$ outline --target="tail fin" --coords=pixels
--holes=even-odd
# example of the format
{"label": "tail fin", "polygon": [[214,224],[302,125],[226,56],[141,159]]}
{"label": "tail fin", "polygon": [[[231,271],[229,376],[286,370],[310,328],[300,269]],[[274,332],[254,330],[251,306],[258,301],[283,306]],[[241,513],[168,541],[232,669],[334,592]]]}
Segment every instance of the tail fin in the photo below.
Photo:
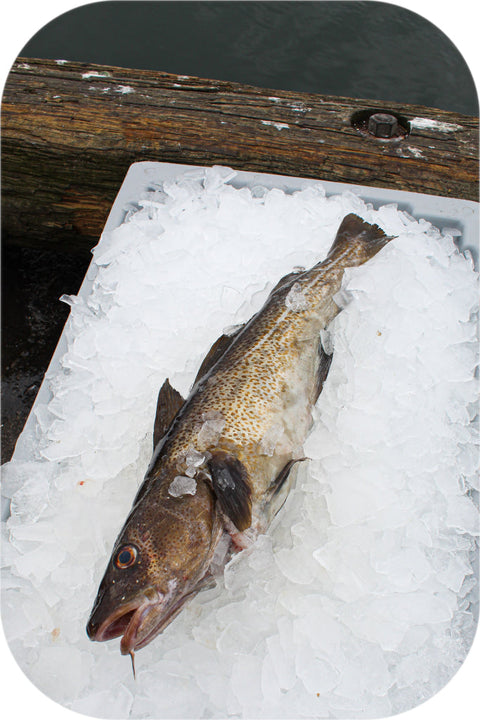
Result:
{"label": "tail fin", "polygon": [[343,256],[348,257],[348,263],[350,266],[362,264],[371,258],[391,240],[394,236],[387,236],[383,230],[376,225],[368,223],[355,214],[351,213],[344,218],[339,228],[334,242],[327,256],[327,261],[338,260]]}

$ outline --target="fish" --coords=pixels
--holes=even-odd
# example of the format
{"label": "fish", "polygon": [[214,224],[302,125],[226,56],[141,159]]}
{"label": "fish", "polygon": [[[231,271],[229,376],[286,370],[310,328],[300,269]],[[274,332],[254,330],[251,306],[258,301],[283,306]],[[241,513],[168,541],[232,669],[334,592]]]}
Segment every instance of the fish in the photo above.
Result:
{"label": "fish", "polygon": [[266,532],[283,505],[295,481],[296,467],[304,461],[303,444],[313,423],[312,412],[327,376],[332,358],[324,350],[319,336],[341,310],[335,301],[345,269],[366,263],[392,239],[379,226],[370,224],[353,213],[343,218],[327,257],[307,270],[296,268],[275,285],[262,308],[246,324],[220,336],[203,360],[186,400],[166,379],[158,394],[151,463],[133,501],[132,508],[116,540],[87,624],[88,638],[101,642],[121,637],[120,652],[131,657],[134,670],[134,654],[161,633],[196,594],[213,583],[233,555],[251,546],[259,535]]}

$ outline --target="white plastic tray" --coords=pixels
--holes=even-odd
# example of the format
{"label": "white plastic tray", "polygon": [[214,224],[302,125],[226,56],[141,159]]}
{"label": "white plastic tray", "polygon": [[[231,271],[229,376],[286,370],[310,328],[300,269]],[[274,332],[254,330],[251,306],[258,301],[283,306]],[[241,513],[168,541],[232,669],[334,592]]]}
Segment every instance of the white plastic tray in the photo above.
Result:
{"label": "white plastic tray", "polygon": [[[477,268],[479,256],[479,204],[472,201],[356,185],[269,174],[239,171],[230,182],[236,188],[261,186],[269,188],[278,188],[289,193],[320,183],[328,195],[334,195],[350,191],[376,207],[395,202],[399,209],[407,212],[417,219],[424,218],[440,229],[453,228],[460,233],[457,239],[460,250],[470,250]],[[128,211],[135,207],[139,200],[148,190],[155,189],[164,182],[176,179],[184,174],[203,170],[198,166],[153,162],[138,162],[130,167],[114,202],[106,223],[102,237],[122,224]],[[35,441],[35,430],[36,420],[33,411],[38,404],[50,402],[51,396],[46,379],[58,370],[60,358],[66,350],[66,339],[62,333],[29,417],[17,442],[13,458],[17,460],[31,460]],[[88,297],[96,272],[96,265],[91,263],[79,292],[79,296]]]}

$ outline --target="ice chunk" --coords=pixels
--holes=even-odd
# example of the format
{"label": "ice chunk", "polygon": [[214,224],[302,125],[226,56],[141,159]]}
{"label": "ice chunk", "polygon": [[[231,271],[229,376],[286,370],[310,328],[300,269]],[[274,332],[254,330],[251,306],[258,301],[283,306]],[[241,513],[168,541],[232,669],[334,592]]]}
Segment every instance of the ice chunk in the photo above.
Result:
{"label": "ice chunk", "polygon": [[197,438],[199,446],[207,447],[216,444],[218,441],[225,425],[225,419],[220,411],[210,411],[202,414],[203,423],[199,431]]}
{"label": "ice chunk", "polygon": [[463,585],[466,577],[471,573],[471,565],[460,557],[454,557],[449,557],[446,566],[436,574],[437,580],[455,593],[459,593],[459,592]]}
{"label": "ice chunk", "polygon": [[191,477],[185,476],[176,476],[169,486],[168,490],[169,494],[173,497],[179,497],[187,494],[194,495],[196,492],[197,483],[195,479]]}
{"label": "ice chunk", "polygon": [[230,655],[240,653],[249,653],[253,651],[257,643],[258,638],[254,628],[245,625],[238,620],[233,620],[227,623],[217,639],[217,647],[220,654]]}
{"label": "ice chunk", "polygon": [[234,694],[239,704],[244,710],[246,716],[251,715],[253,708],[260,707],[262,700],[262,690],[261,686],[262,670],[262,662],[257,656],[239,654],[232,668],[231,686]]}
{"label": "ice chunk", "polygon": [[309,305],[308,299],[300,283],[296,281],[291,288],[285,299],[285,304],[287,308],[293,312],[300,312],[307,309]]}
{"label": "ice chunk", "polygon": [[12,523],[22,522],[33,523],[37,521],[48,506],[48,496],[51,479],[54,473],[54,464],[28,462],[24,463],[10,463],[2,467],[2,494],[12,499],[11,506]]}
{"label": "ice chunk", "polygon": [[19,638],[24,638],[32,630],[36,627],[36,622],[26,611],[26,604],[21,600],[26,596],[16,588],[7,589],[3,586],[2,617],[5,630],[5,636],[10,643]]}
{"label": "ice chunk", "polygon": [[393,585],[404,590],[414,589],[426,581],[429,575],[433,572],[433,568],[431,564],[427,559],[425,552],[413,547],[405,548],[396,553],[389,554],[389,557],[382,560],[378,560],[374,563],[374,567],[380,572],[388,574],[391,579]]}
{"label": "ice chunk", "polygon": [[449,505],[447,519],[447,524],[451,527],[455,527],[465,532],[475,535],[480,535],[480,530],[479,515],[478,510],[470,499],[464,496],[456,496]]}
{"label": "ice chunk", "polygon": [[71,704],[71,709],[78,713],[89,716],[108,718],[128,717],[133,703],[133,696],[129,689],[122,683],[116,683],[112,688],[92,693],[77,699]]}
{"label": "ice chunk", "polygon": [[64,645],[48,646],[42,648],[38,660],[30,667],[30,675],[36,686],[40,682],[46,694],[53,699],[60,703],[70,702],[86,687],[93,664],[93,659],[89,653],[81,650],[77,647],[71,647]]}
{"label": "ice chunk", "polygon": [[338,685],[341,673],[324,660],[316,657],[312,649],[305,646],[297,652],[296,659],[296,672],[301,679],[307,691],[314,694],[323,694],[333,690]]}
{"label": "ice chunk", "polygon": [[327,355],[332,355],[334,347],[332,333],[330,328],[331,326],[322,329],[320,333],[321,346]]}
{"label": "ice chunk", "polygon": [[221,166],[213,166],[212,168],[208,168],[205,170],[204,181],[204,186],[207,192],[212,193],[218,192],[223,186],[231,181],[237,174],[233,169]]}
{"label": "ice chunk", "polygon": [[335,486],[332,490],[331,494],[327,495],[326,499],[332,522],[337,525],[344,526],[357,522],[361,522],[375,515],[378,510],[387,505],[391,499],[391,488],[383,487],[379,493],[379,485],[374,481],[379,469],[367,465],[361,468],[345,470],[341,468],[337,471],[336,476]]}
{"label": "ice chunk", "polygon": [[384,654],[377,646],[365,645],[355,657],[349,659],[335,691],[339,696],[352,700],[362,695],[364,691],[364,680],[365,676],[369,676],[369,694],[384,696],[393,682],[393,680],[390,674]]}
{"label": "ice chunk", "polygon": [[259,450],[260,454],[266,455],[271,457],[275,450],[283,435],[284,428],[282,423],[275,423],[269,428],[268,428],[261,440],[259,446]]}
{"label": "ice chunk", "polygon": [[[278,697],[278,689],[283,694],[285,690],[290,690],[294,685],[297,680],[294,659],[286,655],[278,637],[275,636],[267,640],[269,654],[266,658],[269,662],[269,666],[267,666],[269,679],[270,693],[275,701]],[[265,687],[267,677],[263,676],[263,687],[265,693],[269,690]]]}
{"label": "ice chunk", "polygon": [[28,552],[23,554],[17,558],[14,564],[16,572],[22,576],[32,576],[37,583],[43,582],[54,569],[58,567],[65,558],[66,554],[63,548],[59,544],[45,543]]}
{"label": "ice chunk", "polygon": [[275,561],[283,574],[292,582],[302,585],[307,585],[312,582],[315,575],[316,569],[315,564],[309,559],[302,557],[302,553],[299,548],[290,550],[285,548],[280,548],[275,555]]}
{"label": "ice chunk", "polygon": [[194,477],[195,473],[196,473],[198,468],[205,462],[206,458],[205,454],[198,452],[195,448],[190,448],[187,453],[185,458],[186,468],[185,474],[190,477]]}
{"label": "ice chunk", "polygon": [[267,703],[273,703],[275,704],[281,702],[283,696],[273,664],[271,657],[267,655],[263,660],[261,684],[262,694]]}
{"label": "ice chunk", "polygon": [[231,536],[226,532],[223,533],[215,549],[209,568],[212,575],[219,575],[224,569],[228,551],[231,544]]}

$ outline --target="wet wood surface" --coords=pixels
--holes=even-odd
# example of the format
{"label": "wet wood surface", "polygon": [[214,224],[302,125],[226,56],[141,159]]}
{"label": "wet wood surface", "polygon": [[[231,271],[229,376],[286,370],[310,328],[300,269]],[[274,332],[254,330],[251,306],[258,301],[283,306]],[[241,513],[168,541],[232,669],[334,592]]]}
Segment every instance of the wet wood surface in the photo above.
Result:
{"label": "wet wood surface", "polygon": [[[478,201],[478,118],[420,106],[264,89],[233,83],[164,73],[51,60],[17,59],[7,79],[2,106],[2,209],[4,237],[10,242],[37,243],[43,246],[90,247],[96,243],[116,194],[131,163],[146,160],[201,165],[221,164],[243,170],[267,172],[468,199]],[[375,111],[395,113],[408,132],[401,138],[380,140],[353,125],[351,120]]]}

